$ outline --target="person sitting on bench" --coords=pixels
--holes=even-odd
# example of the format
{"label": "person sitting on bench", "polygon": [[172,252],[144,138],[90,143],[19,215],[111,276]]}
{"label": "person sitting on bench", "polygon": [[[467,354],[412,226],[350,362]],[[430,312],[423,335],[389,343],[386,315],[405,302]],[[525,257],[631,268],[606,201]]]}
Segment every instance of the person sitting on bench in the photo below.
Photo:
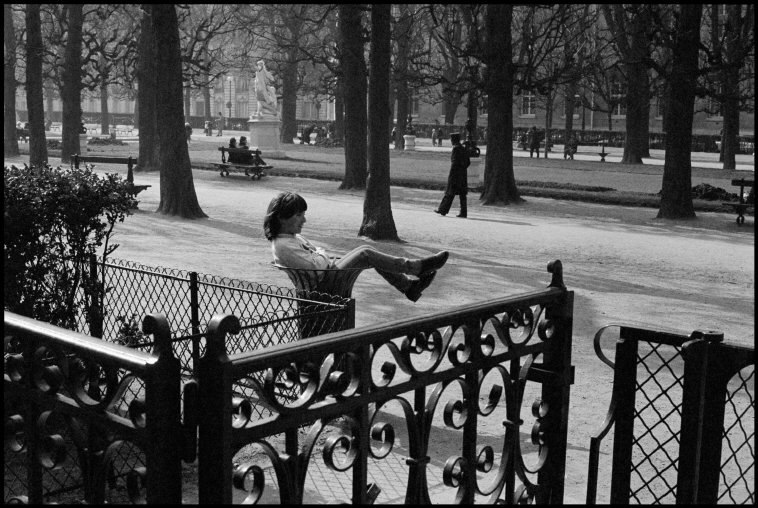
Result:
{"label": "person sitting on bench", "polygon": [[[226,160],[230,163],[240,163],[240,159],[239,154],[230,151],[228,156],[228,160]],[[237,142],[236,138],[232,137],[229,141],[229,145],[228,148],[233,149],[239,148],[237,146]]]}
{"label": "person sitting on bench", "polygon": [[273,258],[276,263],[290,268],[311,269],[315,270],[326,269],[373,268],[386,280],[410,300],[416,302],[424,291],[432,282],[438,270],[446,263],[449,253],[445,251],[441,251],[435,255],[419,259],[411,259],[393,256],[382,252],[368,245],[359,246],[337,259],[333,259],[321,248],[315,246],[300,234],[305,221],[306,201],[300,195],[290,192],[282,192],[270,201],[263,224],[265,237],[271,242]]}
{"label": "person sitting on bench", "polygon": [[[251,154],[239,154],[239,162],[245,164],[253,164],[253,158]],[[250,149],[247,143],[247,139],[245,136],[241,136],[240,138],[238,147],[242,149],[249,150]]]}

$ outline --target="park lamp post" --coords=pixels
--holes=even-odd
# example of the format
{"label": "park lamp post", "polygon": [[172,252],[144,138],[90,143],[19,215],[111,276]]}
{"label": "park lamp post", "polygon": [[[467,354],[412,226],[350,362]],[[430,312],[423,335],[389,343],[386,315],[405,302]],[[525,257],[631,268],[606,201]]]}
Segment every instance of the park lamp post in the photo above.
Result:
{"label": "park lamp post", "polygon": [[229,95],[227,103],[228,112],[227,127],[228,128],[230,124],[231,120],[231,114],[232,100],[231,102],[232,96],[232,80],[233,80],[232,76],[228,76],[227,78],[229,85]]}

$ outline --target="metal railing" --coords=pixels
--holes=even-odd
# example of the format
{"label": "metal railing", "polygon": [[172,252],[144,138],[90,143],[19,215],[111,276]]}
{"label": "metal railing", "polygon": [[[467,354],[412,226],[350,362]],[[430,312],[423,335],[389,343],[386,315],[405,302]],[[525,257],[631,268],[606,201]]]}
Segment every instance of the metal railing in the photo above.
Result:
{"label": "metal railing", "polygon": [[[722,343],[723,333],[695,331],[690,336],[620,325],[610,325],[598,331],[594,339],[596,352],[602,361],[614,369],[613,393],[606,420],[591,440],[587,498],[588,505],[596,503],[601,443],[613,427],[612,466],[609,503],[702,503],[713,504],[717,502],[754,504],[755,495],[754,428],[754,349]],[[614,361],[608,360],[600,345],[601,336],[610,328],[619,328]]]}
{"label": "metal railing", "polygon": [[[154,335],[155,351],[153,355],[110,343],[4,311],[4,407],[5,411],[4,482],[4,503],[20,502],[38,504],[51,501],[62,503],[84,502],[91,504],[135,502],[162,503],[181,503],[179,363],[172,355],[167,321],[159,316],[145,316],[144,329]],[[126,480],[126,490],[109,489],[120,476]]]}
{"label": "metal railing", "polygon": [[[299,293],[293,288],[285,288],[170,268],[146,266],[135,262],[111,258],[105,264],[93,259],[90,270],[97,270],[104,289],[101,303],[80,291],[81,310],[78,321],[79,332],[101,336],[104,340],[124,342],[124,319],[151,313],[164,314],[171,325],[175,354],[181,360],[183,373],[194,372],[203,347],[201,331],[216,313],[232,313],[240,318],[244,331],[226,344],[230,353],[245,352],[328,332],[354,327],[354,300],[313,292]],[[149,348],[148,343],[130,342],[131,346]],[[87,311],[91,317],[96,315],[94,326],[87,321]]]}
{"label": "metal railing", "polygon": [[[160,350],[160,346],[150,334],[140,333],[139,323],[125,330],[128,319],[140,319],[145,315],[158,313],[171,325],[172,331],[167,330],[167,344],[174,358],[178,360],[182,398],[179,412],[184,424],[181,437],[183,444],[177,456],[192,463],[196,456],[197,425],[184,412],[196,402],[197,384],[194,379],[200,357],[205,351],[206,335],[202,332],[217,312],[236,312],[242,323],[241,332],[226,342],[228,352],[242,353],[325,333],[354,327],[355,300],[316,293],[296,293],[295,289],[282,288],[220,277],[159,267],[150,267],[124,260],[111,260],[104,264],[92,259],[90,269],[97,272],[105,290],[97,297],[79,290],[77,331],[91,335],[93,330],[104,340],[93,339],[104,348],[127,346],[147,354]],[[68,444],[69,459],[52,464],[51,480],[56,486],[46,488],[41,495],[46,501],[62,499],[100,499],[99,478],[88,473],[81,477],[82,466],[76,463],[75,446]],[[147,458],[138,445],[128,440],[121,440],[111,453],[121,457],[109,474],[107,496],[123,490],[127,464],[133,469],[141,470],[147,466]],[[19,450],[10,449],[6,439],[6,458],[18,453],[16,462],[6,460],[6,480],[5,499],[32,495],[20,493],[31,490],[27,476],[12,473],[28,453],[19,445],[12,445]],[[85,354],[81,360],[86,367],[81,375],[89,390],[96,393],[100,384],[111,382],[102,369]],[[135,380],[118,384],[119,396],[126,402],[145,399],[144,383]],[[90,433],[89,424],[84,428],[69,432],[77,445],[99,437]],[[253,404],[250,413],[260,418],[271,413],[264,406]],[[6,344],[6,375],[9,358],[22,353]],[[129,413],[130,407],[115,407],[121,416]],[[136,499],[141,496],[139,488],[133,486],[131,496]],[[17,397],[18,407],[23,408],[26,398]],[[28,426],[22,433],[27,436],[34,430]],[[280,390],[281,397],[289,397],[287,390]],[[25,348],[23,340],[15,348]],[[6,404],[6,423],[10,416]],[[28,387],[27,393],[33,393],[33,387]],[[35,489],[34,499],[40,498]],[[249,381],[241,380],[242,387]]]}
{"label": "metal railing", "polygon": [[[352,503],[515,502],[562,503],[563,497],[569,397],[573,376],[571,361],[573,294],[563,284],[560,260],[548,265],[554,279],[545,290],[473,304],[434,315],[339,332],[247,353],[228,354],[225,345],[241,328],[237,317],[219,314],[210,323],[206,349],[197,371],[202,418],[195,418],[199,423],[199,503],[232,503],[234,487],[247,495],[246,501],[260,501],[265,490],[283,503],[347,501]],[[260,403],[271,410],[270,417],[251,417],[250,405]],[[503,430],[492,436],[483,435],[480,423],[494,421]]]}

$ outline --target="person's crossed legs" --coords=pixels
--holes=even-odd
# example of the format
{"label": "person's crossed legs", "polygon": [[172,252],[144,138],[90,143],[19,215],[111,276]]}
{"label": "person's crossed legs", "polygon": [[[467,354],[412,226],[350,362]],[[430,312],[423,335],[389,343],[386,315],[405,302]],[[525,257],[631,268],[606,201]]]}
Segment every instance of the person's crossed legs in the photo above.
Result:
{"label": "person's crossed legs", "polygon": [[[336,268],[373,268],[394,287],[398,289],[414,302],[421,296],[422,291],[430,285],[438,269],[444,265],[448,257],[448,252],[444,251],[429,257],[421,259],[411,259],[393,256],[382,252],[368,245],[362,245],[350,251],[335,263]],[[416,279],[409,277],[409,275],[415,275]]]}

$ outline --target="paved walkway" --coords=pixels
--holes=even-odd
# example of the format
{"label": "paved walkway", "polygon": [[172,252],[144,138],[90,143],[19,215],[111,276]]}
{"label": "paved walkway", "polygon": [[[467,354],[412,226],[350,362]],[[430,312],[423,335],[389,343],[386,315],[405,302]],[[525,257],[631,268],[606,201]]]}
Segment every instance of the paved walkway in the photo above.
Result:
{"label": "paved walkway", "polygon": [[[149,265],[176,268],[289,287],[291,283],[284,274],[272,268],[270,246],[262,234],[262,220],[268,202],[281,190],[295,190],[308,199],[306,237],[331,252],[344,252],[365,242],[391,253],[415,258],[446,248],[451,258],[421,299],[414,305],[401,297],[374,271],[365,271],[355,285],[357,327],[442,312],[499,295],[515,295],[544,287],[550,280],[545,268],[549,260],[562,259],[567,287],[576,292],[575,301],[573,362],[577,368],[571,399],[566,501],[582,502],[586,490],[587,448],[590,436],[601,424],[608,406],[612,372],[595,358],[591,338],[601,325],[621,322],[688,331],[720,328],[729,340],[753,346],[755,334],[754,220],[737,227],[732,213],[702,213],[693,221],[656,220],[655,210],[536,198],[518,206],[492,207],[471,199],[468,220],[437,216],[431,211],[439,201],[441,192],[415,188],[392,187],[392,215],[402,242],[372,241],[356,236],[363,213],[364,191],[338,191],[334,181],[274,176],[255,181],[238,177],[222,178],[210,171],[192,172],[199,202],[210,218],[192,221],[155,214],[160,198],[159,173],[138,173],[137,182],[153,186],[139,195],[140,210],[116,226],[114,240],[121,245],[112,256]],[[517,172],[576,175],[626,174],[608,170],[619,165],[574,162],[541,159],[539,164],[524,158]],[[399,500],[402,483],[389,474],[402,472],[402,452],[399,446],[394,469],[383,473],[381,503]],[[301,160],[276,162],[298,166],[330,166],[301,161],[326,157],[324,151],[295,146],[287,155]],[[345,499],[339,479],[328,480],[333,483],[328,499]],[[324,481],[314,469],[306,487],[310,490]],[[96,172],[126,169],[98,165]],[[656,167],[642,166],[652,179]],[[341,150],[327,156],[344,160]],[[213,145],[208,143],[207,154],[213,154]],[[29,157],[5,161],[16,163]],[[439,157],[443,169],[446,157]]]}

